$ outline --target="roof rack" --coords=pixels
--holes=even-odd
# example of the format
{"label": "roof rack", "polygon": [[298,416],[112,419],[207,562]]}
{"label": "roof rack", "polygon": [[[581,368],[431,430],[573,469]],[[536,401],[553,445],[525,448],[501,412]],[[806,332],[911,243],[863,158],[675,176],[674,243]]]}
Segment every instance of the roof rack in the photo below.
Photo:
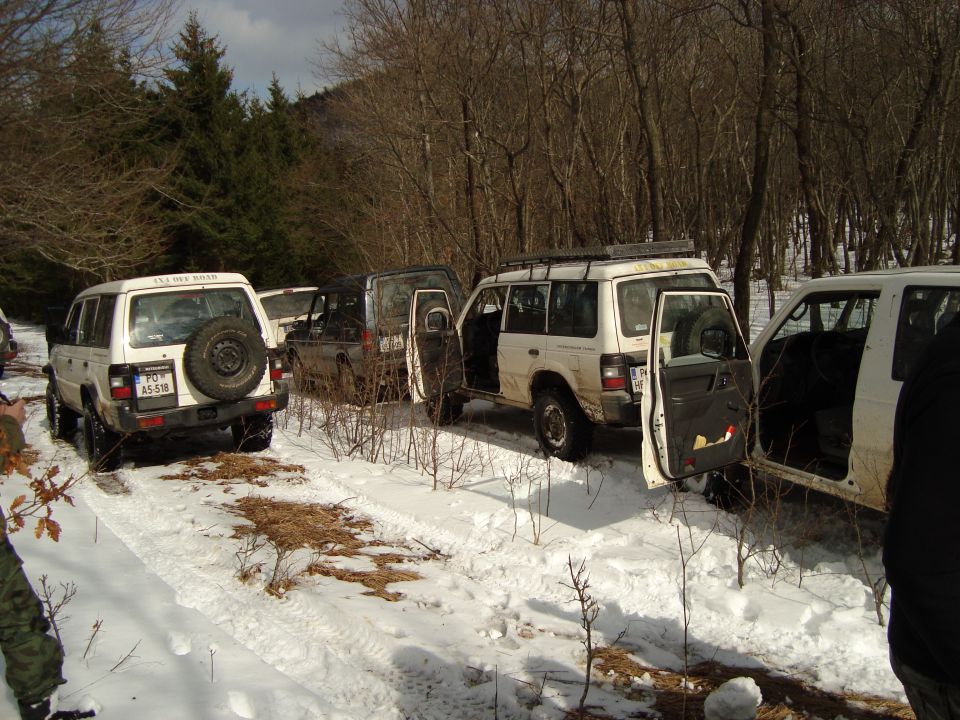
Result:
{"label": "roof rack", "polygon": [[510,269],[519,269],[541,265],[550,265],[563,262],[640,259],[666,255],[683,256],[694,253],[694,245],[692,240],[678,240],[627,244],[621,245],[608,245],[583,248],[550,249],[503,259],[498,269],[498,273]]}

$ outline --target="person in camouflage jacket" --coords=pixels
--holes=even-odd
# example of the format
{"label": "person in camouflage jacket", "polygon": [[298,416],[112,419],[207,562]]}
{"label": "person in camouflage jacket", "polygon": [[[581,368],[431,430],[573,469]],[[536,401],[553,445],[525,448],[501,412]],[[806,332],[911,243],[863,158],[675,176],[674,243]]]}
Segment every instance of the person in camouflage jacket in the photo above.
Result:
{"label": "person in camouflage jacket", "polygon": [[[16,697],[22,720],[44,720],[55,717],[70,717],[61,713],[51,715],[50,697],[65,680],[62,676],[63,651],[58,640],[48,633],[50,625],[39,600],[23,571],[22,562],[7,536],[5,519],[0,509],[0,643],[6,666],[6,681]],[[24,437],[21,428],[24,417],[24,405],[22,399],[12,404],[0,404],[0,477],[12,472],[17,457],[24,446]]]}

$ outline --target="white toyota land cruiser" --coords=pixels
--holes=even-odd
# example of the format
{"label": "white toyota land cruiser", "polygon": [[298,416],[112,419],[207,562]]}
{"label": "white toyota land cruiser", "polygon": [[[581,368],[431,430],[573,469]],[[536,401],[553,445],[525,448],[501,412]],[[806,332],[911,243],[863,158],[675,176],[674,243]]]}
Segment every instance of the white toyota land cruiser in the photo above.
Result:
{"label": "white toyota land cruiser", "polygon": [[115,470],[121,465],[123,439],[132,434],[149,437],[191,433],[197,429],[231,428],[238,450],[263,450],[271,444],[274,412],[285,409],[289,395],[269,321],[246,277],[233,273],[189,273],[116,281],[94,286],[78,294],[69,311],[65,326],[51,330],[50,362],[43,368],[48,377],[46,404],[50,431],[55,438],[70,439],[76,429],[79,416],[84,417],[84,438],[91,467],[97,470]]}

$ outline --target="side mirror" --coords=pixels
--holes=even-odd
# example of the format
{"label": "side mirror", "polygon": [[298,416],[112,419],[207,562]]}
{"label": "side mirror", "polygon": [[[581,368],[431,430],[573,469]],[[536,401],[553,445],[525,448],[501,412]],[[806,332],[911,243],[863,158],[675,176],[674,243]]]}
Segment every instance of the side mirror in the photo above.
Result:
{"label": "side mirror", "polygon": [[431,310],[426,316],[425,329],[428,332],[437,332],[447,330],[449,326],[449,320],[447,312],[441,309]]}
{"label": "side mirror", "polygon": [[713,359],[722,360],[732,359],[733,355],[733,339],[731,333],[725,328],[707,328],[702,331],[700,339],[700,352],[705,356]]}
{"label": "side mirror", "polygon": [[291,330],[296,331],[304,330],[307,326],[307,320],[295,320],[292,325]]}
{"label": "side mirror", "polygon": [[48,345],[57,344],[63,344],[68,342],[68,331],[66,327],[62,325],[48,325],[45,330],[45,335]]}

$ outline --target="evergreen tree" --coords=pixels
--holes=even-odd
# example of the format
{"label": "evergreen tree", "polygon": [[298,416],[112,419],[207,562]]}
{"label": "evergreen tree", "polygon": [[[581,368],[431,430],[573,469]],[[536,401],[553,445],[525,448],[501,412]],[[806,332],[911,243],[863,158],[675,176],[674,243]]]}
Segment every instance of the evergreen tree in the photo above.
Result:
{"label": "evergreen tree", "polygon": [[161,90],[164,109],[162,115],[167,141],[177,147],[178,159],[172,182],[172,200],[167,207],[168,222],[171,230],[172,246],[166,269],[174,271],[188,269],[219,271],[236,269],[231,260],[245,239],[241,224],[234,213],[237,184],[237,158],[243,115],[242,101],[231,89],[232,71],[222,63],[225,53],[216,36],[210,36],[200,24],[196,13],[192,11],[173,48],[179,66],[164,71],[168,83]]}

